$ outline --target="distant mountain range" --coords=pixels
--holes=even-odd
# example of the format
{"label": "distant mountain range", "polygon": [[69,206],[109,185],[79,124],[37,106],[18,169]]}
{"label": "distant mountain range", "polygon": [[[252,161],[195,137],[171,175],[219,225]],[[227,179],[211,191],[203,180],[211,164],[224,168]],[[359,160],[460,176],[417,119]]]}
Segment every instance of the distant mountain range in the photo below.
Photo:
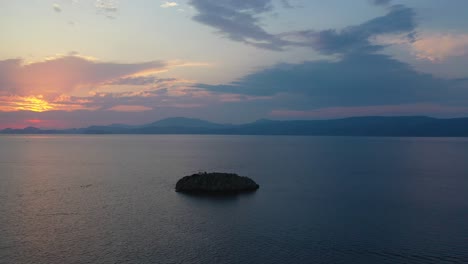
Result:
{"label": "distant mountain range", "polygon": [[0,134],[208,134],[231,135],[299,135],[322,136],[374,136],[413,137],[468,137],[468,118],[460,118],[442,119],[420,116],[403,116],[399,117],[356,117],[326,120],[309,120],[279,121],[263,119],[250,123],[238,125],[226,124],[220,124],[198,119],[178,117],[164,119],[148,124],[136,126],[121,124],[114,124],[106,126],[92,126],[85,128],[80,128],[57,130],[45,130],[33,127],[29,127],[22,129],[8,129],[0,130]]}

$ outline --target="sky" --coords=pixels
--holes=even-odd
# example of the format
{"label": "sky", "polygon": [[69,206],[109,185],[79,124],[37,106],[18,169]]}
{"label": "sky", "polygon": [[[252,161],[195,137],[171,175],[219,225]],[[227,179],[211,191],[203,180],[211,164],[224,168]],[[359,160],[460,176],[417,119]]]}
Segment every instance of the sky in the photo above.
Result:
{"label": "sky", "polygon": [[341,118],[352,116],[386,116],[421,115],[445,118],[468,116],[468,21],[465,17],[468,4],[467,0],[327,0],[130,0],[0,0],[0,129],[32,126],[44,128],[65,128],[118,123],[142,124],[169,117],[183,116],[225,123],[244,123],[263,118],[280,120]]}

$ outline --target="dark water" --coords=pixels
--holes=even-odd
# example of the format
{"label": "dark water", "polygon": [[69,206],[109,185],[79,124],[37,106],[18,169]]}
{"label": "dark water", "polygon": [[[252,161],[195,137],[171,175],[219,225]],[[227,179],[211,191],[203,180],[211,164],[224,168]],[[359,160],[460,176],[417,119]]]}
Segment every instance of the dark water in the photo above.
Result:
{"label": "dark water", "polygon": [[[0,263],[388,263],[468,263],[468,139],[292,137],[216,136],[0,136]],[[256,194],[212,198],[182,195],[174,192],[173,187],[178,178],[200,170],[236,172],[253,178],[262,186]]]}

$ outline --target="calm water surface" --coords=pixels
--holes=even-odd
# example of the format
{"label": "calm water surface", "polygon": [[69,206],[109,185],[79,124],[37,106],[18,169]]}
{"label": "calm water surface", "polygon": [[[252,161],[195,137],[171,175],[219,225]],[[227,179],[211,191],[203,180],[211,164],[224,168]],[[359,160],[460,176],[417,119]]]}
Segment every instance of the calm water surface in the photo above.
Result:
{"label": "calm water surface", "polygon": [[[287,263],[468,263],[468,139],[427,138],[276,137],[235,136],[0,136],[0,263]],[[180,177],[201,170],[234,172],[254,178],[262,186],[255,194],[212,198],[185,195],[173,192],[175,183]]]}

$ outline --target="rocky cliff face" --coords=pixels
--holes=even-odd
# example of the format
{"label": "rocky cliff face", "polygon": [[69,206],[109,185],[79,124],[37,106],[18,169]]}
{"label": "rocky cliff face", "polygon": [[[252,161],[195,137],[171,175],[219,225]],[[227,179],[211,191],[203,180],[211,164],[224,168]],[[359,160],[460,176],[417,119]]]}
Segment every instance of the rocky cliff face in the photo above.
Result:
{"label": "rocky cliff face", "polygon": [[234,193],[241,192],[254,191],[258,189],[259,185],[254,181],[248,177],[240,176],[236,174],[228,173],[221,173],[217,172],[209,173],[203,172],[184,177],[178,181],[175,188],[177,192],[193,192],[216,193]]}

